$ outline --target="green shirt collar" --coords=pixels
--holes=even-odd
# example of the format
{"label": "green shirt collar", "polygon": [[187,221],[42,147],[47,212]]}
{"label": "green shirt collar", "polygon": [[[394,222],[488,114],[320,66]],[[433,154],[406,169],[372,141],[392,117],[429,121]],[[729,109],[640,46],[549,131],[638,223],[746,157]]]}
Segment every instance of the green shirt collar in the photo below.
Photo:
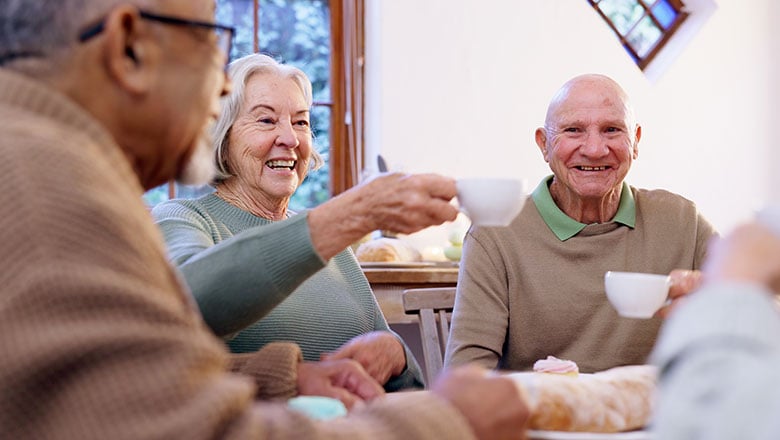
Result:
{"label": "green shirt collar", "polygon": [[[562,241],[564,241],[574,236],[587,226],[569,217],[555,204],[549,191],[549,185],[554,175],[550,175],[542,180],[533,192],[532,197],[539,213],[545,222],[555,235]],[[612,221],[625,225],[631,228],[635,228],[636,210],[635,202],[631,191],[627,183],[623,182],[619,206],[615,216]]]}

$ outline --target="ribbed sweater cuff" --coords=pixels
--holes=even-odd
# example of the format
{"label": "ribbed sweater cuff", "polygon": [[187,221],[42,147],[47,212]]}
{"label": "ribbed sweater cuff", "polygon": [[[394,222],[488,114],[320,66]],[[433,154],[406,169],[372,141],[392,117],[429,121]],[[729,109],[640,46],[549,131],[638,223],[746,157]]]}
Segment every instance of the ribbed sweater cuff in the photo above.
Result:
{"label": "ribbed sweater cuff", "polygon": [[266,400],[275,399],[288,399],[297,395],[297,374],[298,364],[303,361],[300,349],[296,344],[277,342],[268,344],[258,351],[253,353],[240,355],[232,355],[232,370],[250,376],[254,379],[257,386],[256,397]]}

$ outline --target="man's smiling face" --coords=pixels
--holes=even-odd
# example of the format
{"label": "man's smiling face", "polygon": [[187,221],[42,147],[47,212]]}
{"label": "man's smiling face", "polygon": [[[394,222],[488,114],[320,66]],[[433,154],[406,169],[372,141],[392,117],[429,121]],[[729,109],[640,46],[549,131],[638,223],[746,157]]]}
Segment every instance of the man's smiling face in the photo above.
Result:
{"label": "man's smiling face", "polygon": [[640,132],[635,124],[627,99],[622,91],[610,82],[597,78],[587,78],[571,83],[564,88],[550,107],[543,136],[536,138],[544,156],[555,176],[557,182],[574,198],[585,199],[601,199],[614,191],[619,191],[633,161],[638,156],[638,140]]}

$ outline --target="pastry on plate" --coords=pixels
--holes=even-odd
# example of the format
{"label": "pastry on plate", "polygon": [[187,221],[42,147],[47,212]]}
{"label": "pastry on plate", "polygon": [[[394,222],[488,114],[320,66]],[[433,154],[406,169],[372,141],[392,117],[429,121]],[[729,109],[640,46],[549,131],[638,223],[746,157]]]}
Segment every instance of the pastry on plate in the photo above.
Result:
{"label": "pastry on plate", "polygon": [[359,262],[418,262],[422,260],[420,252],[406,242],[396,238],[392,238],[382,237],[362,243],[357,249],[355,253]]}
{"label": "pastry on plate", "polygon": [[656,367],[648,365],[633,365],[613,368],[605,371],[592,374],[580,374],[576,377],[558,374],[516,373],[510,374],[527,397],[531,411],[529,429],[536,430],[610,433],[640,429],[648,424],[652,413],[657,374]]}

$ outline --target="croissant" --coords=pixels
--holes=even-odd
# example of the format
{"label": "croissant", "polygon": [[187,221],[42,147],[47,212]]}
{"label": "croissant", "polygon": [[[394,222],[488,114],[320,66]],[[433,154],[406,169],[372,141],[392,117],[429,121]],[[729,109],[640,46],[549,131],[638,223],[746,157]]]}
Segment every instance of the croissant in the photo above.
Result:
{"label": "croissant", "polygon": [[421,261],[421,253],[414,248],[400,239],[383,237],[362,243],[356,250],[355,254],[359,262],[414,262]]}
{"label": "croissant", "polygon": [[652,413],[657,374],[656,368],[649,365],[620,366],[594,374],[581,374],[575,377],[567,375],[540,373],[512,373],[508,375],[514,378],[528,399],[531,412],[529,428],[535,430],[611,433],[638,429],[647,425]]}

